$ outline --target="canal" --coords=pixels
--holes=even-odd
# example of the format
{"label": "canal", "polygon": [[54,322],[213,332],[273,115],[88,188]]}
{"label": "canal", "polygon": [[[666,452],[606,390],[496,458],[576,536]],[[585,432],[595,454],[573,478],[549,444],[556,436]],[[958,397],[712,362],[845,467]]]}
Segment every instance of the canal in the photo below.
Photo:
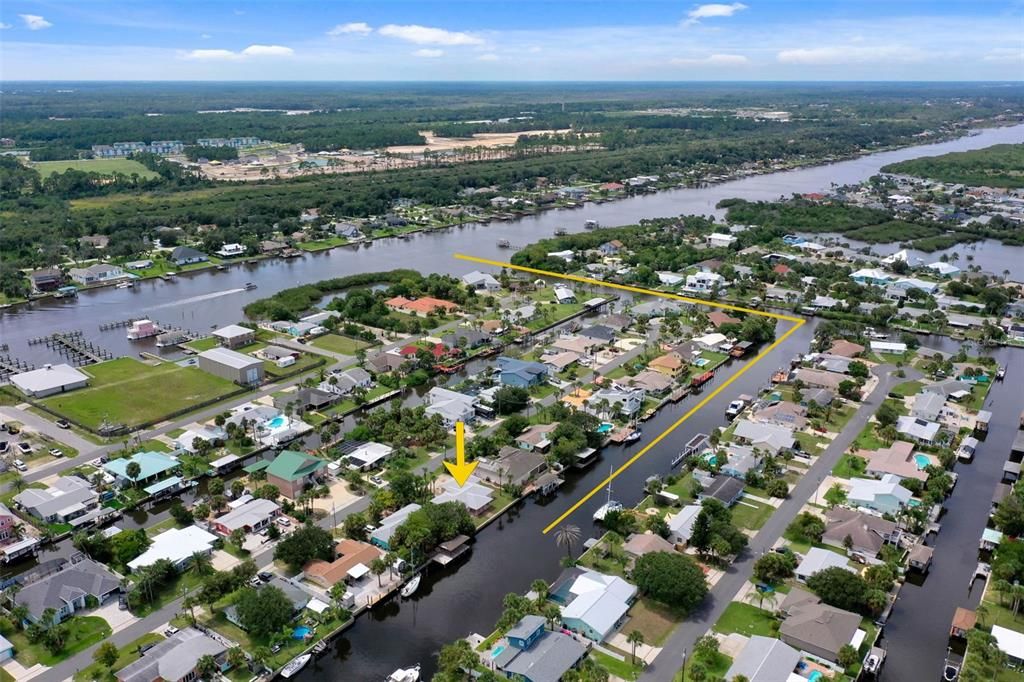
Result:
{"label": "canal", "polygon": [[[995,144],[1024,141],[1024,125],[1009,127],[982,130],[977,134],[946,142],[905,148],[830,164],[745,178],[703,188],[679,189],[575,209],[550,211],[508,223],[472,224],[444,231],[415,235],[409,240],[390,239],[284,260],[274,260],[178,276],[174,283],[152,280],[141,282],[131,289],[107,288],[84,293],[76,299],[47,300],[7,310],[0,317],[0,342],[8,344],[10,356],[39,365],[61,360],[44,345],[28,345],[28,340],[60,330],[80,330],[88,340],[119,356],[145,351],[160,353],[152,340],[128,343],[123,327],[100,332],[99,324],[146,316],[163,323],[202,332],[238,319],[243,305],[287,287],[348,274],[405,267],[459,275],[476,269],[476,265],[451,258],[457,252],[506,261],[512,254],[497,247],[497,239],[507,239],[514,245],[525,245],[553,235],[556,226],[581,232],[585,220],[593,219],[606,226],[633,224],[642,219],[687,214],[721,214],[714,206],[723,198],[738,197],[750,200],[771,200],[801,192],[828,191],[831,186],[860,182],[877,173],[883,165],[905,159],[980,148]],[[997,273],[1004,269],[1008,252],[1019,262],[1020,249],[1001,247],[978,252],[973,264]],[[1001,254],[990,266],[984,254]],[[251,281],[259,288],[246,291],[244,286]]]}

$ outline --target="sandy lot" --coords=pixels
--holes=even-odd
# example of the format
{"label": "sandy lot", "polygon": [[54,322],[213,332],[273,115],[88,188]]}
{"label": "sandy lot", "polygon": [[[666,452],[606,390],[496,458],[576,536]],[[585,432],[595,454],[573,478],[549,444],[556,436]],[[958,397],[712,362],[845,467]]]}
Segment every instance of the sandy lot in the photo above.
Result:
{"label": "sandy lot", "polygon": [[560,130],[538,130],[509,133],[479,133],[469,138],[455,138],[437,137],[430,131],[420,131],[420,133],[427,141],[427,145],[408,145],[387,147],[387,151],[393,153],[421,153],[427,150],[436,151],[448,151],[468,147],[498,147],[514,145],[518,137],[572,132],[568,129]]}

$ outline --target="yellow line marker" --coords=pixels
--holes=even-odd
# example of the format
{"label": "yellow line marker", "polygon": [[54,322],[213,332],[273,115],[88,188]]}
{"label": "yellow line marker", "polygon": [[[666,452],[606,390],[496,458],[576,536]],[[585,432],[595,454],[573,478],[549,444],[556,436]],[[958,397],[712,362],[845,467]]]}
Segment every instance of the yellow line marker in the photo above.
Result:
{"label": "yellow line marker", "polygon": [[751,368],[766,357],[806,322],[804,318],[756,310],[744,307],[681,296],[674,294],[625,285],[604,282],[590,278],[553,272],[458,253],[454,255],[458,259],[593,285],[660,297],[741,312],[792,322],[794,326],[790,328],[763,350],[751,361],[747,363],[643,448],[625,462],[551,523],[543,529],[544,535],[548,533],[644,455],[680,426]]}

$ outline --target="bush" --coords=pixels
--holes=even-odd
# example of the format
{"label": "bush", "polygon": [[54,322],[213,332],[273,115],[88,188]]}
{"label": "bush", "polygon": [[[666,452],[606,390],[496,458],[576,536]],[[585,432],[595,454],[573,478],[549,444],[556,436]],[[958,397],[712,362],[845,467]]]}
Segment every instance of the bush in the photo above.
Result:
{"label": "bush", "polygon": [[773,585],[778,584],[793,576],[796,565],[795,556],[790,552],[781,553],[777,552],[769,552],[759,558],[755,563],[753,571],[754,576],[762,582]]}
{"label": "bush", "polygon": [[772,497],[784,499],[788,496],[789,490],[788,486],[784,480],[776,478],[770,481],[765,486],[765,491]]}
{"label": "bush", "polygon": [[694,610],[703,600],[708,590],[706,579],[699,565],[689,556],[665,552],[652,552],[638,558],[633,571],[633,579],[640,591],[655,600],[688,614]]}

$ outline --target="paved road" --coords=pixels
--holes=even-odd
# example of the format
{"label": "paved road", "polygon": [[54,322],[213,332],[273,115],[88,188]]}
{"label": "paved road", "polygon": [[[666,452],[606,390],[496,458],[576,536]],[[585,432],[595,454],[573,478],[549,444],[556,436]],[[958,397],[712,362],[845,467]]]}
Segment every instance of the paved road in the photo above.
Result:
{"label": "paved road", "polygon": [[703,605],[672,633],[661,652],[639,678],[643,682],[673,682],[682,665],[685,653],[692,651],[696,641],[716,623],[728,605],[751,576],[755,561],[764,551],[773,547],[803,506],[814,494],[824,476],[828,475],[877,409],[893,386],[904,381],[919,378],[920,374],[911,368],[905,369],[907,377],[896,377],[893,365],[879,365],[872,371],[880,382],[841,432],[818,458],[816,462],[794,487],[789,496],[773,514],[752,540],[749,549],[733,563],[710,592]]}
{"label": "paved road", "polygon": [[70,430],[58,428],[55,423],[36,414],[25,410],[20,410],[14,407],[0,407],[0,421],[9,422],[15,421],[27,426],[31,429],[43,434],[74,448],[80,452],[95,450],[98,446]]}

